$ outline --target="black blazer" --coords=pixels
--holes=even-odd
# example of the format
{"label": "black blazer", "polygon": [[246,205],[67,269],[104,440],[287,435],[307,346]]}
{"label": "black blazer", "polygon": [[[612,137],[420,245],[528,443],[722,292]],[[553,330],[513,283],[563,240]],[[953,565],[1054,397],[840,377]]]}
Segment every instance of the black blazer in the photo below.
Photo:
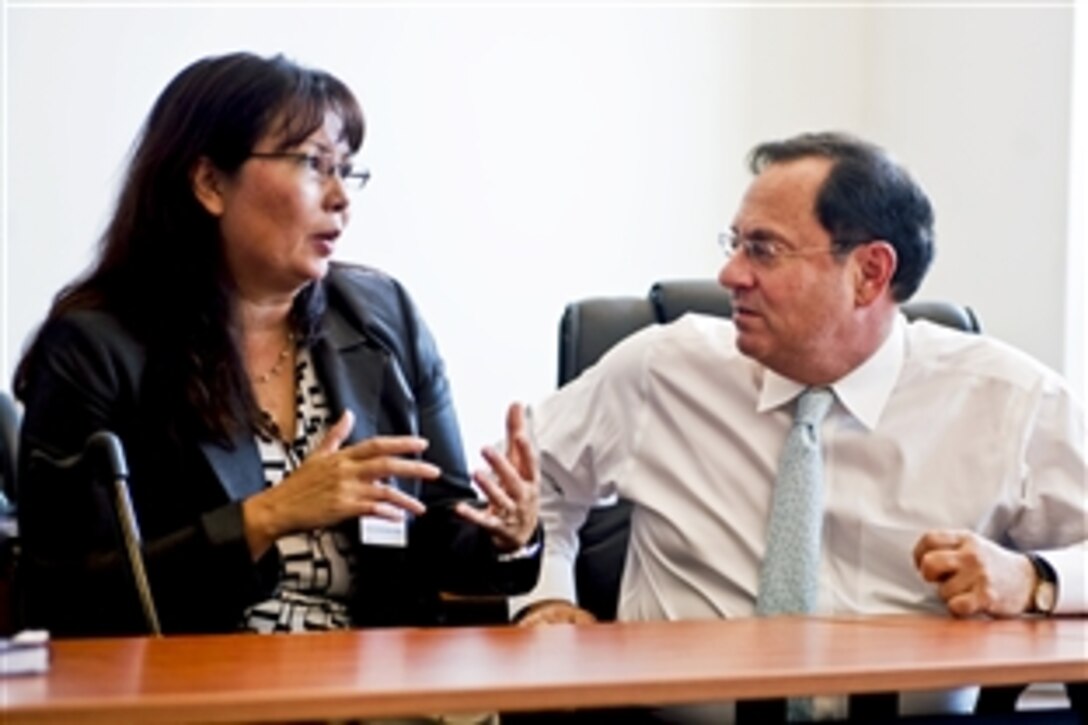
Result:
{"label": "black blazer", "polygon": [[[144,542],[150,582],[164,632],[221,632],[238,628],[244,607],[268,597],[276,585],[280,567],[275,546],[255,564],[244,539],[240,501],[264,488],[263,472],[252,435],[238,436],[231,448],[200,440],[173,442],[145,381],[144,349],[113,315],[100,311],[79,311],[47,323],[41,334],[33,368],[25,385],[18,501],[23,554],[19,574],[26,625],[47,627],[59,636],[134,633],[145,630],[137,596],[123,559],[114,518],[105,487],[58,478],[50,468],[35,463],[35,450],[57,458],[77,452],[90,433],[107,428],[121,436],[128,458],[132,498]],[[433,340],[401,285],[383,274],[363,267],[333,265],[325,281],[328,307],[311,354],[335,418],[349,408],[356,417],[351,443],[378,434],[419,434],[431,442],[423,457],[443,469],[440,481],[405,483],[405,489],[425,502],[429,512],[409,522],[409,545],[402,549],[361,545],[355,519],[341,524],[357,546],[358,576],[350,609],[358,626],[441,624],[437,593],[512,594],[530,590],[539,574],[539,556],[500,563],[488,533],[460,519],[452,509],[454,502],[472,497],[449,387]]]}

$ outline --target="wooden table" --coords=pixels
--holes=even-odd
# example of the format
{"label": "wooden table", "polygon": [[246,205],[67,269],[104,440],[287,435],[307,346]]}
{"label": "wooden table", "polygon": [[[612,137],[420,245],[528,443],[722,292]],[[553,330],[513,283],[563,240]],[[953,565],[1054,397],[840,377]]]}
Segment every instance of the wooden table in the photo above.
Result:
{"label": "wooden table", "polygon": [[50,674],[0,680],[0,722],[125,722],[297,720],[496,710],[525,710],[625,704],[660,704],[793,695],[923,689],[979,684],[1088,680],[1088,619],[957,621],[941,618],[883,617],[846,619],[826,618],[618,624],[524,628],[403,629],[286,636],[239,635],[54,641]]}

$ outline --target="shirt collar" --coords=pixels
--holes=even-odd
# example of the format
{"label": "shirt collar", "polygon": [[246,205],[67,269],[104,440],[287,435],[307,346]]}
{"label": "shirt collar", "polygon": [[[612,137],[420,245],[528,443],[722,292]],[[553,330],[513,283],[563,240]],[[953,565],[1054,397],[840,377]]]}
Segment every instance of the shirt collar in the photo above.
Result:
{"label": "shirt collar", "polygon": [[[860,365],[830,386],[841,405],[870,431],[875,428],[899,376],[904,361],[906,329],[905,320],[901,314],[896,316],[892,329],[878,349]],[[756,410],[761,413],[777,408],[791,401],[804,390],[807,386],[782,376],[769,369],[765,369]]]}

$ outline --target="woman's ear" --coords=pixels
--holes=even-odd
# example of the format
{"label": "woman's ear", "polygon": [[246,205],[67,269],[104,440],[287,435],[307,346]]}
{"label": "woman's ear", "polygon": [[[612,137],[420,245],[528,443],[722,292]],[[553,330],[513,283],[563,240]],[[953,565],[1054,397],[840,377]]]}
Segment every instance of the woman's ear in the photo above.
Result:
{"label": "woman's ear", "polygon": [[201,156],[195,164],[190,175],[193,192],[196,198],[211,216],[219,217],[223,214],[225,206],[222,187],[223,175],[207,156]]}
{"label": "woman's ear", "polygon": [[877,240],[861,245],[854,250],[857,270],[855,289],[855,301],[860,306],[866,306],[882,296],[890,287],[898,262],[896,250],[890,243],[882,240]]}

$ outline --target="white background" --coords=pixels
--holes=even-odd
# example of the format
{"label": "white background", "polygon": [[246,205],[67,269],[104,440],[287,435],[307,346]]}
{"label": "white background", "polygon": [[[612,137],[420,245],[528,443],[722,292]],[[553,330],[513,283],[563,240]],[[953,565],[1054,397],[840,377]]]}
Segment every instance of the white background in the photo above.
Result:
{"label": "white background", "polygon": [[0,261],[0,386],[6,387],[25,338],[42,319],[52,294],[87,264],[111,207],[127,151],[155,96],[178,70],[202,55],[242,49],[287,56],[332,71],[355,89],[368,118],[368,134],[362,157],[375,176],[355,204],[355,218],[340,246],[340,257],[376,265],[403,280],[421,308],[446,358],[471,460],[478,445],[498,438],[507,400],[535,400],[555,386],[557,322],[567,301],[584,296],[644,293],[656,279],[715,275],[720,262],[714,236],[730,219],[748,179],[742,159],[755,142],[807,130],[845,129],[891,148],[929,192],[937,210],[938,256],[919,298],[948,298],[974,307],[989,333],[1019,346],[1084,387],[1083,240],[1070,243],[1070,199],[1074,9],[1066,3],[997,7],[945,3],[746,6],[591,4],[463,4],[53,3],[8,1],[3,12],[3,191]]}

